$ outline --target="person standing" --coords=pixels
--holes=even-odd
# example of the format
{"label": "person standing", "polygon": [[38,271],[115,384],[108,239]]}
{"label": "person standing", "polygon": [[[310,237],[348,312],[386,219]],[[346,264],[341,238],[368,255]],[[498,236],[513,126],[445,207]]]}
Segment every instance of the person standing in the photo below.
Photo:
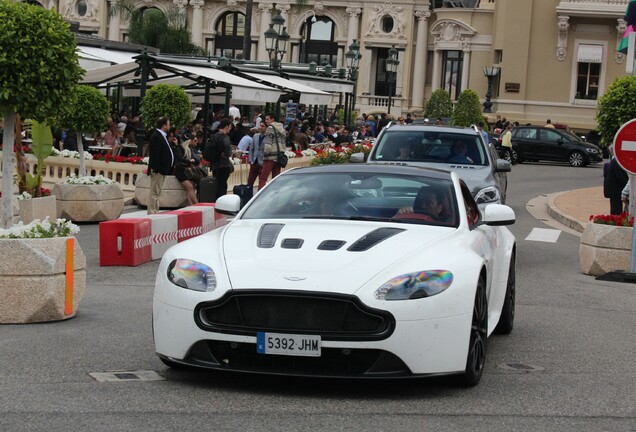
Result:
{"label": "person standing", "polygon": [[604,176],[603,190],[605,198],[609,198],[610,202],[610,214],[615,215],[620,215],[623,211],[623,206],[621,194],[628,181],[628,175],[618,163],[614,155],[614,147],[613,145],[609,147],[610,155],[610,160],[608,168]]}
{"label": "person standing", "polygon": [[210,144],[215,147],[211,150],[215,155],[211,163],[211,168],[214,176],[217,182],[217,191],[216,200],[227,193],[228,186],[227,181],[233,169],[232,161],[230,160],[231,154],[231,143],[229,135],[231,129],[232,123],[229,119],[222,119],[219,124],[218,132]]}
{"label": "person standing", "polygon": [[484,141],[487,145],[490,141],[490,139],[488,134],[489,133],[484,130],[484,123],[482,122],[478,122],[477,125],[477,127],[484,140]]}
{"label": "person standing", "polygon": [[264,121],[260,125],[257,133],[255,133],[251,141],[253,141],[248,150],[248,161],[250,164],[250,169],[248,174],[247,185],[252,186],[261,173],[264,162],[264,146],[266,127],[267,127]]}
{"label": "person standing", "polygon": [[174,154],[168,140],[167,135],[170,128],[170,121],[168,117],[162,116],[156,121],[156,128],[149,141],[149,165],[148,172],[151,178],[148,205],[147,210],[149,214],[159,213],[159,198],[161,194],[163,184],[166,176],[171,174],[175,159]]}
{"label": "person standing", "polygon": [[551,119],[547,119],[546,124],[543,126],[546,128],[550,128],[554,129],[556,127],[552,124]]}
{"label": "person standing", "polygon": [[280,174],[281,168],[277,163],[278,154],[286,151],[286,131],[281,123],[276,121],[276,116],[272,113],[265,115],[265,122],[267,126],[265,134],[264,147],[264,160],[261,172],[260,171],[258,189],[261,190],[265,185],[271,172],[272,179]]}

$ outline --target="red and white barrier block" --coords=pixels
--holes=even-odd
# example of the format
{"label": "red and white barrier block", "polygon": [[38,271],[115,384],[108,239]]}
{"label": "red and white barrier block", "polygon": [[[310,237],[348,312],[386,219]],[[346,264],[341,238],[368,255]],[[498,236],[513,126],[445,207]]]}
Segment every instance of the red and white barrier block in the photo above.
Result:
{"label": "red and white barrier block", "polygon": [[100,266],[136,266],[155,259],[160,259],[168,248],[178,243],[210,231],[227,223],[227,217],[214,211],[214,203],[201,203],[181,209],[148,215],[146,210],[123,214],[119,219],[100,223]]}

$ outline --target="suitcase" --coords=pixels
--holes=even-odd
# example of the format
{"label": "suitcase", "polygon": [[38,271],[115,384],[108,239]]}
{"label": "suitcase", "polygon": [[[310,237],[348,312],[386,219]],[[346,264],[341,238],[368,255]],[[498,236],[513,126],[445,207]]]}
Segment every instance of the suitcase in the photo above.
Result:
{"label": "suitcase", "polygon": [[[252,198],[253,194],[253,186],[245,184],[241,184],[233,186],[233,194],[240,197],[240,206],[241,208]],[[239,165],[240,175],[240,182],[247,181],[247,180],[244,176],[247,164],[242,163]]]}
{"label": "suitcase", "polygon": [[201,179],[198,185],[198,201],[202,203],[213,203],[216,201],[217,191],[217,180],[213,177],[209,176]]}

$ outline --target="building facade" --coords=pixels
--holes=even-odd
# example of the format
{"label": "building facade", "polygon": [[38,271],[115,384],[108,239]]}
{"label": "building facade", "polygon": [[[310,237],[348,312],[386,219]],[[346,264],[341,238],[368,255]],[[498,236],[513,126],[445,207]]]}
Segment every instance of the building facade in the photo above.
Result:
{"label": "building facade", "polygon": [[[312,1],[302,4],[288,0],[274,2],[254,0],[251,22],[246,23],[246,2],[237,0],[133,0],[142,9],[156,8],[167,13],[170,8],[177,8],[186,13],[193,41],[209,54],[239,58],[243,56],[243,35],[247,24],[251,30],[251,60],[268,61],[264,35],[274,15],[281,13],[290,37],[289,45],[283,61],[289,63],[332,65],[335,74],[347,66],[345,54],[354,40],[359,40],[361,57],[356,89],[356,110],[360,112],[384,112],[392,96],[391,112],[421,114],[431,93],[438,88],[446,88],[454,101],[463,89],[472,88],[484,99],[489,86],[483,67],[498,67],[498,73],[492,78],[492,114],[525,123],[542,124],[547,119],[581,129],[595,128],[596,101],[616,78],[625,74],[625,56],[615,51],[626,27],[622,18],[629,0],[374,0],[341,2],[337,0]],[[111,10],[118,0],[39,0],[44,7],[57,9],[67,19],[79,22],[81,31],[95,34],[110,40],[126,41],[128,29],[125,20]],[[386,61],[393,46],[398,49],[398,67],[394,83],[386,70]]]}

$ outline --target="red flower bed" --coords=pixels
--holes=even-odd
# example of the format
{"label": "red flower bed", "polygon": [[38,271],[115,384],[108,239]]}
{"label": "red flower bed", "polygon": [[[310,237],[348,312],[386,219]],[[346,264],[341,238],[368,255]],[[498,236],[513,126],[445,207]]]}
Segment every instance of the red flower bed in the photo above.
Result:
{"label": "red flower bed", "polygon": [[126,163],[137,164],[143,164],[143,158],[139,156],[116,156],[108,154],[104,155],[100,154],[95,154],[97,155],[93,155],[93,160],[96,160],[108,162]]}
{"label": "red flower bed", "polygon": [[620,215],[590,215],[589,220],[593,222],[593,223],[609,225],[629,227],[633,227],[634,217],[629,217],[628,213],[625,212]]}

